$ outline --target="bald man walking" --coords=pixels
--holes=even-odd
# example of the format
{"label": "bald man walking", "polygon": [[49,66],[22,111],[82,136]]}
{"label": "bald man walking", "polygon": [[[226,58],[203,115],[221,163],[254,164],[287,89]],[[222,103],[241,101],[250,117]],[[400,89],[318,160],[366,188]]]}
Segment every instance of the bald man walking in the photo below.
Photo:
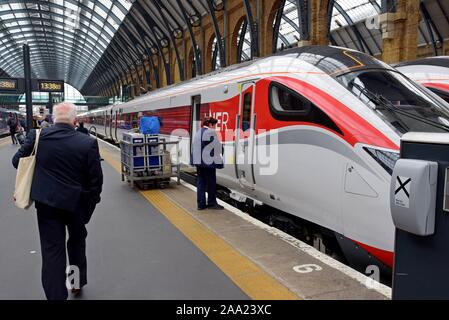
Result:
{"label": "bald man walking", "polygon": [[[42,283],[47,299],[52,300],[65,300],[68,296],[68,289],[66,285],[66,270],[69,270],[70,277],[74,282],[71,288],[73,293],[79,294],[82,287],[87,284],[87,274],[86,243],[87,231],[85,226],[89,221],[95,209],[96,204],[100,202],[103,180],[98,144],[96,139],[75,130],[76,110],[74,104],[62,103],[54,107],[54,126],[42,129],[38,145],[35,170],[31,192],[31,197],[35,202],[37,214],[42,256]],[[20,158],[29,156],[33,149],[36,135],[35,131],[31,131],[24,144],[14,156],[12,162],[16,169]],[[67,246],[70,267],[67,269],[66,248],[66,227],[69,235]]]}

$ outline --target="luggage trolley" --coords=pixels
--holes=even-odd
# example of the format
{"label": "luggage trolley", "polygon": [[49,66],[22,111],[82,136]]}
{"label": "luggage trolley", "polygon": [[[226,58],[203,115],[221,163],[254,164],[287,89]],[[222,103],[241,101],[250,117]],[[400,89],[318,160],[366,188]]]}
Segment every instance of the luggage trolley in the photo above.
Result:
{"label": "luggage trolley", "polygon": [[[150,187],[156,187],[163,188],[168,186],[172,177],[176,177],[178,186],[180,182],[179,141],[168,141],[158,135],[152,135],[130,132],[124,132],[123,138],[120,142],[121,152],[121,171],[122,181],[128,181],[134,189],[136,186],[146,190]],[[166,149],[169,145],[175,148],[176,162],[172,162],[172,157],[170,151]]]}

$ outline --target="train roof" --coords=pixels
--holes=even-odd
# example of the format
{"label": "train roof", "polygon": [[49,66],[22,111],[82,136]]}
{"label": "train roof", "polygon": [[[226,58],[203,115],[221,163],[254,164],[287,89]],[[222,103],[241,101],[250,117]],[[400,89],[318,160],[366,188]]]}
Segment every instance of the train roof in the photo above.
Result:
{"label": "train roof", "polygon": [[206,74],[197,76],[188,80],[153,90],[146,94],[153,94],[159,91],[165,90],[183,85],[219,74],[236,70],[253,65],[263,60],[279,56],[290,56],[294,58],[300,59],[320,69],[324,72],[328,74],[336,77],[347,72],[358,70],[373,68],[392,68],[388,65],[367,54],[348,48],[332,46],[327,46],[311,45],[309,46],[298,47],[284,50],[272,55],[247,61],[216,70]]}
{"label": "train roof", "polygon": [[281,51],[273,56],[281,56],[290,55],[309,63],[332,77],[337,77],[346,73],[371,69],[393,69],[389,65],[367,54],[351,49],[342,47],[330,46],[304,46]]}
{"label": "train roof", "polygon": [[[303,61],[329,75],[333,77],[337,77],[346,73],[371,69],[393,69],[392,67],[366,54],[347,48],[331,46],[306,46],[287,49],[270,56],[263,57],[227,67],[184,81],[168,86],[151,91],[126,103],[130,103],[143,99],[148,96],[156,96],[160,93],[166,92],[182,86],[187,86],[194,82],[208,79],[218,75],[252,66],[264,60],[287,56],[296,59]],[[93,110],[89,112],[97,112],[111,107],[113,105],[106,107]]]}
{"label": "train roof", "polygon": [[438,56],[436,57],[431,57],[419,59],[413,61],[403,62],[396,65],[395,66],[396,68],[400,67],[409,66],[419,65],[436,66],[442,67],[449,68],[449,56]]}

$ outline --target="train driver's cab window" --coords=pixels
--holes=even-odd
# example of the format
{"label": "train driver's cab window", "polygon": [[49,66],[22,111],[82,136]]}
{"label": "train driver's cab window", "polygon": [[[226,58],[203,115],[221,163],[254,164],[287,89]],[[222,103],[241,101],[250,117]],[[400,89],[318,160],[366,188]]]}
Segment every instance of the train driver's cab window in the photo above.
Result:
{"label": "train driver's cab window", "polygon": [[338,126],[325,112],[299,93],[282,84],[275,82],[271,82],[269,88],[269,102],[270,112],[274,119],[281,121],[294,121],[307,122],[326,127],[338,133],[338,134],[343,135],[343,133]]}
{"label": "train driver's cab window", "polygon": [[284,114],[289,113],[293,113],[299,115],[306,115],[310,112],[311,106],[311,102],[301,97],[290,89],[280,84],[273,82],[270,86],[270,103],[272,108],[275,112]]}
{"label": "train driver's cab window", "polygon": [[251,106],[252,94],[253,93],[249,92],[244,95],[244,99],[242,115],[242,131],[246,131],[250,128],[251,114]]}

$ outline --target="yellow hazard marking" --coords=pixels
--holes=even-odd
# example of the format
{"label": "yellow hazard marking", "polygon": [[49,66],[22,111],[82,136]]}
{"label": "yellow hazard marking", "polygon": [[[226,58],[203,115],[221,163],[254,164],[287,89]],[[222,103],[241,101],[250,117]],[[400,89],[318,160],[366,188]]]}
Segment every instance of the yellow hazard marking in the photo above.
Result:
{"label": "yellow hazard marking", "polygon": [[11,143],[10,140],[11,142],[10,138],[3,138],[5,139],[0,139],[0,147],[6,146],[7,145]]}
{"label": "yellow hazard marking", "polygon": [[[300,298],[262,269],[256,264],[248,258],[243,255],[222,239],[194,218],[185,210],[172,201],[166,194],[159,190],[148,190],[144,191],[139,191],[144,197],[180,231],[220,269],[243,291],[252,299],[257,300],[298,300]],[[100,147],[102,156],[113,168],[119,172],[121,171],[121,166],[118,159],[114,158],[105,148]]]}

